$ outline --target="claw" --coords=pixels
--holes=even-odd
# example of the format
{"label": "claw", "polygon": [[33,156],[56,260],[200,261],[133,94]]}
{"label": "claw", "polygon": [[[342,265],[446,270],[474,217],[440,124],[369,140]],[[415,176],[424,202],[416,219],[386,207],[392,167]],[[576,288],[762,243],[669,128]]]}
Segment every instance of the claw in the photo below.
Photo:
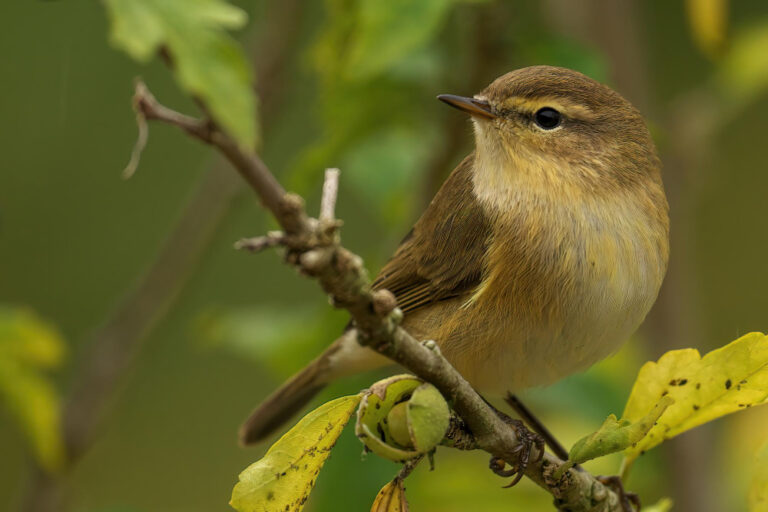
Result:
{"label": "claw", "polygon": [[619,497],[623,512],[633,512],[641,510],[641,504],[639,496],[636,494],[625,490],[621,478],[618,476],[597,476],[596,478],[599,482],[613,490]]}
{"label": "claw", "polygon": [[[508,418],[504,419],[515,431],[521,443],[515,448],[516,463],[511,465],[509,469],[505,469],[508,462],[498,457],[492,457],[489,464],[490,469],[496,474],[503,477],[510,477],[514,476],[513,480],[502,488],[510,488],[517,484],[522,478],[525,471],[531,462],[536,463],[543,457],[545,440],[539,435],[528,430],[521,421]],[[534,445],[538,451],[536,459],[532,461],[530,458],[531,454],[531,450]]]}

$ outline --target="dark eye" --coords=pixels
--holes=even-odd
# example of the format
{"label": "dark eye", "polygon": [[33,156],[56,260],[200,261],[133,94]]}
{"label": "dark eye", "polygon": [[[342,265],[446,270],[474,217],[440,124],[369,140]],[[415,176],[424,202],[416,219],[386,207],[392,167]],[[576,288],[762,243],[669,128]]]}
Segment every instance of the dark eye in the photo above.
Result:
{"label": "dark eye", "polygon": [[559,111],[549,107],[545,107],[538,110],[534,115],[534,122],[541,128],[547,130],[553,129],[560,125],[562,117]]}

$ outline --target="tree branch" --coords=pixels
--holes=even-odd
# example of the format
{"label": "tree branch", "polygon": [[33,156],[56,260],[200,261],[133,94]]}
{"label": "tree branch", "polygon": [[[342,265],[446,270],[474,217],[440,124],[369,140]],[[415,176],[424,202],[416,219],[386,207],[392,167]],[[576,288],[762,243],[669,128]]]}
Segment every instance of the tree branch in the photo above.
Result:
{"label": "tree branch", "polygon": [[[316,278],[335,306],[346,309],[354,319],[360,343],[377,351],[435,385],[451,403],[470,431],[476,447],[513,464],[518,460],[521,442],[516,433],[484,400],[442,355],[434,342],[421,343],[399,326],[402,315],[392,294],[385,290],[373,291],[361,258],[341,246],[338,234],[339,222],[326,214],[315,220],[307,215],[301,197],[286,192],[259,157],[245,152],[226,134],[219,130],[213,122],[195,119],[169,109],[158,103],[143,83],[137,82],[133,105],[147,120],[156,120],[177,126],[196,138],[217,148],[232,164],[274,216],[283,229],[282,243],[287,249],[287,261],[305,274]],[[532,453],[532,462],[524,472],[528,477],[553,495],[558,508],[573,511],[605,512],[622,510],[617,494],[602,484],[589,473],[569,470],[559,482],[551,475],[563,464],[562,460],[548,454]]]}

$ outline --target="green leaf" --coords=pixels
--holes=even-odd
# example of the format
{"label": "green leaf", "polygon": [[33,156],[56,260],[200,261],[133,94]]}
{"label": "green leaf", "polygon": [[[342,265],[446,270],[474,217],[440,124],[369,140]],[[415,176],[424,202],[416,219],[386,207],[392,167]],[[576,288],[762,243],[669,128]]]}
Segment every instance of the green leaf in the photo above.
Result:
{"label": "green leaf", "polygon": [[423,0],[416,2],[409,0],[391,0],[384,2],[377,0],[361,0],[359,8],[359,18],[349,51],[349,56],[346,67],[346,77],[352,80],[365,80],[379,74],[404,56],[416,50],[428,42],[442,24],[453,4],[453,0]]}
{"label": "green leaf", "polygon": [[757,456],[755,466],[754,464],[755,472],[750,487],[749,495],[748,499],[750,512],[764,512],[768,511],[768,442],[760,451]]}
{"label": "green leaf", "polygon": [[589,460],[623,450],[640,441],[651,429],[658,419],[673,402],[672,397],[666,396],[659,401],[647,415],[636,421],[625,419],[617,420],[616,416],[611,414],[597,431],[577,441],[569,452],[569,463],[579,464]]}
{"label": "green leaf", "polygon": [[642,511],[645,512],[670,512],[672,509],[673,501],[669,498],[665,497],[660,500],[656,503],[652,505],[648,506],[643,506]]}
{"label": "green leaf", "polygon": [[200,99],[209,107],[214,118],[246,149],[253,150],[257,140],[256,101],[252,86],[253,78],[249,64],[240,46],[225,31],[243,27],[248,17],[244,11],[222,0],[103,0],[107,8],[111,23],[110,41],[137,61],[147,62],[162,48],[166,48],[171,54],[177,80],[184,90]]}
{"label": "green leaf", "polygon": [[308,414],[269,449],[263,458],[246,468],[239,476],[239,481],[233,489],[230,505],[240,512],[268,512],[301,511],[315,483],[317,475],[346,424],[360,401],[360,395],[337,398],[321,406]]}
{"label": "green leaf", "polygon": [[[402,374],[378,381],[362,393],[362,398],[357,414],[355,433],[368,449],[381,457],[397,462],[404,462],[432,450],[443,438],[449,424],[449,409],[445,400],[433,386],[410,374]],[[416,399],[414,404],[409,404],[412,398]],[[401,407],[403,401],[407,407]],[[394,426],[394,432],[390,429]]]}
{"label": "green leaf", "polygon": [[289,309],[264,306],[209,310],[200,315],[195,321],[194,330],[206,346],[227,350],[238,356],[266,365],[279,376],[287,377],[296,370],[297,360],[301,359],[301,354],[314,351],[338,334],[348,320],[343,314],[329,308],[299,307]]}
{"label": "green leaf", "polygon": [[60,402],[55,388],[39,370],[58,366],[63,359],[65,348],[63,340],[53,327],[28,310],[0,307],[0,400],[17,420],[41,466],[50,471],[59,470],[64,460],[64,452],[60,432]]}
{"label": "green leaf", "polygon": [[667,395],[675,400],[645,437],[624,451],[626,469],[638,455],[668,439],[704,423],[745,408],[764,403],[768,400],[768,337],[760,333],[751,333],[707,354],[702,358],[697,350],[691,349],[676,350],[665,353],[657,362],[648,362],[641,368],[624,411],[624,418],[634,423],[646,415]]}

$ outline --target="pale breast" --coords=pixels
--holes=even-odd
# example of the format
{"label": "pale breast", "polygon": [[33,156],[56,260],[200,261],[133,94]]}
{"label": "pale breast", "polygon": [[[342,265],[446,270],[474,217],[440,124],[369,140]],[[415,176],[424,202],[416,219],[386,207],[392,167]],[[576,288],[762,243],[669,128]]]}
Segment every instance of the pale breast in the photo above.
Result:
{"label": "pale breast", "polygon": [[638,327],[655,301],[666,267],[666,226],[659,226],[638,202],[616,200],[613,204],[591,199],[578,205],[524,204],[522,199],[512,221],[498,224],[487,262],[488,274],[474,295],[455,310],[449,321],[443,323],[437,334],[446,355],[475,386],[484,390],[515,390],[551,383],[571,373],[582,370],[615,351]]}

